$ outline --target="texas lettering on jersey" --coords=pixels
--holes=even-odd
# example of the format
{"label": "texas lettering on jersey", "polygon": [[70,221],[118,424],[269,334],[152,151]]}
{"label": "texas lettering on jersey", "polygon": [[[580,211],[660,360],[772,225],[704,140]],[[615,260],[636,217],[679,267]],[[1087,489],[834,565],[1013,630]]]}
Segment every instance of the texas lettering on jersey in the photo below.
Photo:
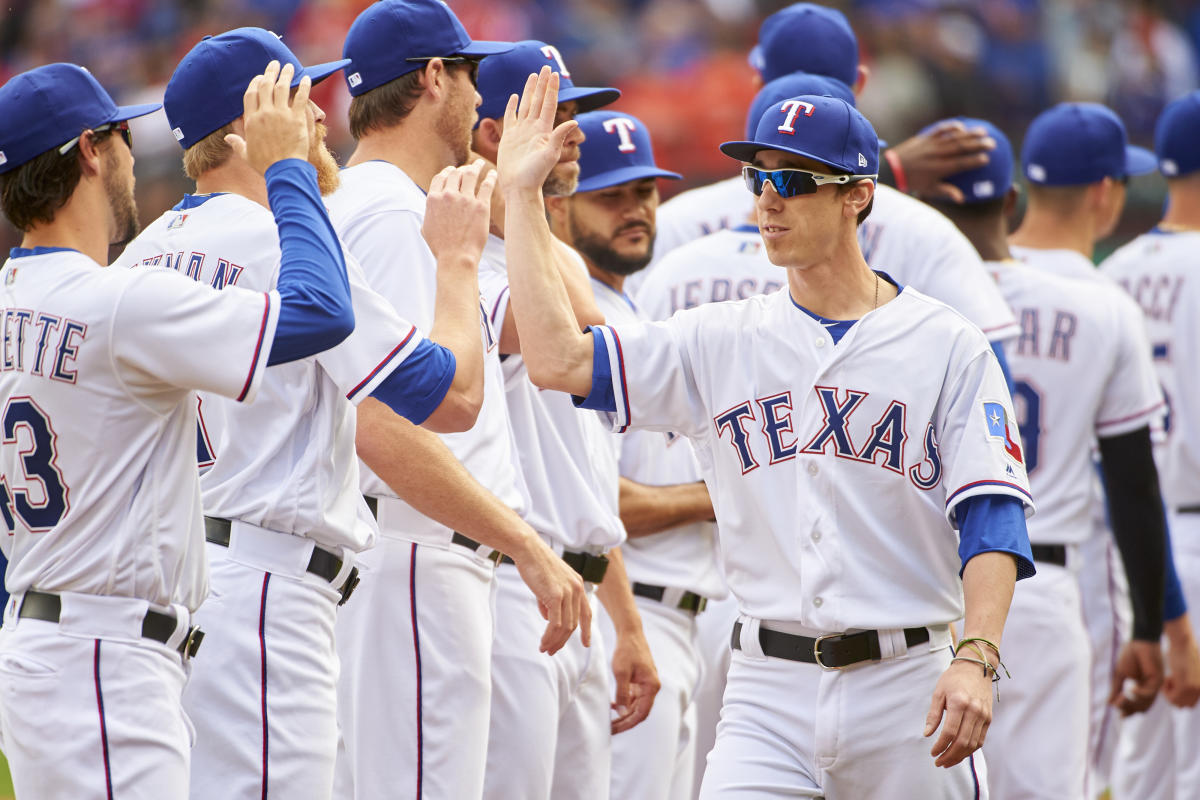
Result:
{"label": "texas lettering on jersey", "polygon": [[[728,440],[744,476],[759,467],[761,454],[767,452],[769,466],[793,460],[798,454],[829,455],[866,464],[873,464],[901,475],[907,474],[916,487],[926,490],[934,488],[941,480],[942,469],[934,427],[927,422],[921,438],[921,459],[911,464],[905,462],[905,448],[909,437],[906,404],[893,399],[880,417],[869,425],[857,420],[852,433],[851,418],[869,393],[852,389],[818,386],[813,389],[820,403],[824,418],[819,428],[811,432],[794,431],[792,419],[793,400],[791,390],[738,404],[713,418],[719,437]],[[756,427],[762,435],[751,435]]]}

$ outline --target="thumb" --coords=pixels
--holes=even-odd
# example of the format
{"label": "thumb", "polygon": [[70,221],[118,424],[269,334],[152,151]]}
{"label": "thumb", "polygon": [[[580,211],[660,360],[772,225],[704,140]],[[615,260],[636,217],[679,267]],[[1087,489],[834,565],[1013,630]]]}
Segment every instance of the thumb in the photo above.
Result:
{"label": "thumb", "polygon": [[940,196],[953,202],[960,205],[964,203],[965,197],[961,190],[952,184],[943,182],[935,185],[935,196]]}
{"label": "thumb", "polygon": [[923,733],[924,738],[930,736],[937,728],[940,722],[942,715],[942,705],[941,698],[936,694],[933,699],[925,720],[925,725]]}
{"label": "thumb", "polygon": [[224,140],[234,151],[236,155],[243,159],[247,159],[247,144],[244,138],[238,134],[230,133],[225,136]]}
{"label": "thumb", "polygon": [[567,139],[578,127],[578,122],[574,120],[569,120],[564,122],[554,129],[550,138],[550,142],[553,148],[557,149],[561,149]]}

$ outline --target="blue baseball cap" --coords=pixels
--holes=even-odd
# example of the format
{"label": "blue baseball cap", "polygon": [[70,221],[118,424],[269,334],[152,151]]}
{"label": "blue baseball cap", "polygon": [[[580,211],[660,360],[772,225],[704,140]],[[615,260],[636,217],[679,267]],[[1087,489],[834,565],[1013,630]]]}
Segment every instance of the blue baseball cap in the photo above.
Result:
{"label": "blue baseball cap", "polygon": [[751,104],[746,123],[746,139],[753,139],[759,122],[767,108],[783,100],[804,95],[830,96],[839,98],[852,106],[856,105],[854,94],[848,86],[833,78],[801,72],[796,72],[771,81],[760,89]]}
{"label": "blue baseball cap", "polygon": [[1160,116],[1155,130],[1155,151],[1161,173],[1168,178],[1180,177],[1200,169],[1200,150],[1197,146],[1197,141],[1200,136],[1200,91],[1194,91],[1169,103]]}
{"label": "blue baseball cap", "polygon": [[751,162],[759,150],[777,150],[808,157],[838,171],[854,175],[876,175],[878,171],[879,148],[878,138],[872,125],[857,109],[845,101],[834,97],[804,95],[773,104],[763,113],[752,140],[725,142],[719,147],[726,156],[745,162]]}
{"label": "blue baseball cap", "polygon": [[502,118],[511,94],[521,95],[529,75],[539,72],[547,64],[560,75],[558,102],[578,101],[579,112],[591,111],[614,102],[620,97],[620,91],[614,88],[582,87],[575,86],[559,51],[553,46],[537,40],[525,40],[514,44],[510,51],[481,63],[478,75],[477,86],[483,102],[478,109],[479,118]]}
{"label": "blue baseball cap", "polygon": [[840,11],[812,3],[800,2],[787,7],[767,17],[760,27],[758,43],[749,55],[748,62],[759,71],[765,82],[799,71],[832,77],[852,87],[858,77],[859,55],[857,39],[847,19]]}
{"label": "blue baseball cap", "polygon": [[1060,103],[1041,113],[1033,120],[1025,136],[1021,157],[1023,174],[1034,184],[1053,186],[1082,185],[1099,181],[1106,177],[1118,178],[1149,173],[1156,168],[1154,154],[1143,148],[1129,145],[1125,127],[1119,117],[1111,110],[1098,103]]}
{"label": "blue baseball cap", "polygon": [[923,130],[921,134],[927,134],[938,125],[953,121],[961,122],[967,129],[982,128],[997,144],[988,154],[988,161],[985,165],[948,176],[942,179],[960,189],[967,204],[987,202],[1003,197],[1012,186],[1014,159],[1011,143],[1005,134],[989,121],[974,118],[956,117],[936,123]]}
{"label": "blue baseball cap", "polygon": [[367,7],[356,19],[347,33],[342,54],[351,62],[344,72],[351,95],[357,96],[420,68],[428,59],[461,56],[480,58],[506,52],[513,46],[508,43],[472,40],[455,14],[443,0],[381,0]]}
{"label": "blue baseball cap", "polygon": [[305,67],[276,34],[260,28],[243,27],[215,36],[206,36],[189,51],[176,68],[166,87],[163,106],[174,136],[185,150],[208,135],[242,116],[244,108],[243,99],[247,87],[254,77],[261,74],[272,60],[279,61],[281,68],[289,63],[296,69],[291,86],[296,87],[307,74],[315,84],[349,64],[343,60]]}
{"label": "blue baseball cap", "polygon": [[576,119],[586,139],[580,146],[578,192],[589,192],[639,179],[655,177],[681,179],[680,174],[662,169],[655,164],[650,136],[643,122],[632,115],[614,111],[595,111],[578,115]]}
{"label": "blue baseball cap", "polygon": [[70,63],[52,63],[14,76],[0,88],[0,173],[8,172],[77,137],[85,130],[150,114],[161,108],[161,104],[117,106],[108,93],[86,69]]}

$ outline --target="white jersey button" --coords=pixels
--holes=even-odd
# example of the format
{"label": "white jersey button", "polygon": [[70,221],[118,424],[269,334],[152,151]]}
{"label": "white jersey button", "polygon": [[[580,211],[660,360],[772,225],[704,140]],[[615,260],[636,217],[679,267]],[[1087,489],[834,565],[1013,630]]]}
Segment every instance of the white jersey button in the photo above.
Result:
{"label": "white jersey button", "polygon": [[814,598],[813,602],[814,606],[819,607],[823,604],[823,599],[819,596]]}
{"label": "white jersey button", "polygon": [[808,465],[807,470],[810,475],[815,475],[819,472],[819,468],[816,463],[810,462]]}
{"label": "white jersey button", "polygon": [[818,348],[826,346],[826,340],[822,337],[820,337],[815,340],[815,343]]}
{"label": "white jersey button", "polygon": [[822,535],[820,531],[815,531],[812,535],[812,540],[815,542],[820,542]]}

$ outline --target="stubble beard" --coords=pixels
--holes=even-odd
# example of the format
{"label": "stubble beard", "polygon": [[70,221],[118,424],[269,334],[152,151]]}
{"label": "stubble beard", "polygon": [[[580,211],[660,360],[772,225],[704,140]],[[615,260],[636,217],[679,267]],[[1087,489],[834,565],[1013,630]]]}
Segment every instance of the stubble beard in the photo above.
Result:
{"label": "stubble beard", "polygon": [[116,245],[123,245],[135,238],[141,230],[134,190],[135,184],[131,174],[126,187],[120,179],[124,174],[111,150],[104,156],[107,161],[104,178],[104,186],[113,218],[114,227],[111,244]]}

